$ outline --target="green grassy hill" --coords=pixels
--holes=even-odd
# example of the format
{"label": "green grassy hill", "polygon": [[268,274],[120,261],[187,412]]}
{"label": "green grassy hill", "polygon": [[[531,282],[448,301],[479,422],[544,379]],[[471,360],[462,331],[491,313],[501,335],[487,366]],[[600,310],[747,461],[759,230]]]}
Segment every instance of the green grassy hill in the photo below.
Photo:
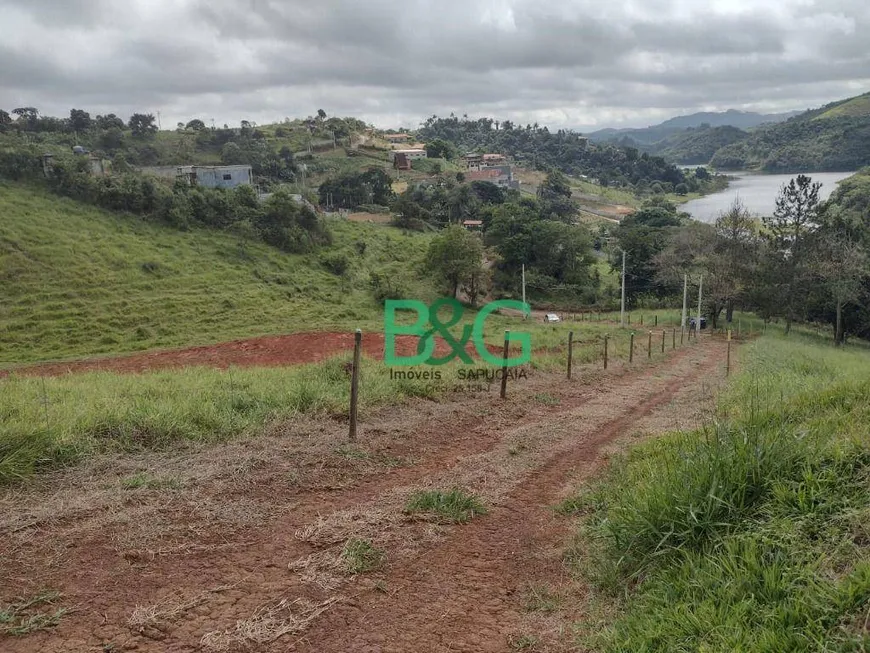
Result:
{"label": "green grassy hill", "polygon": [[711,160],[712,165],[721,169],[752,169],[770,172],[852,171],[870,164],[870,93],[840,101],[804,113],[785,122],[760,128],[752,133],[750,137],[719,149]]}
{"label": "green grassy hill", "polygon": [[[378,328],[382,315],[370,287],[370,272],[379,271],[400,282],[415,296],[429,297],[435,292],[417,273],[428,242],[426,235],[407,235],[389,226],[330,221],[335,244],[312,255],[288,255],[259,242],[246,242],[231,234],[206,230],[182,232],[134,217],[110,213],[29,187],[0,182],[0,365],[216,342],[262,334],[325,329]],[[351,263],[343,276],[330,272],[326,259],[344,254]]]}

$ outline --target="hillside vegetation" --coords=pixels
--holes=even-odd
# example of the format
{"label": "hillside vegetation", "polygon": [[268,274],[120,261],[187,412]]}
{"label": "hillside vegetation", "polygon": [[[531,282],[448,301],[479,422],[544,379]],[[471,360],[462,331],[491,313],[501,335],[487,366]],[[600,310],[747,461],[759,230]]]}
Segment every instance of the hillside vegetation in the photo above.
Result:
{"label": "hillside vegetation", "polygon": [[291,255],[239,235],[205,229],[179,230],[124,214],[113,213],[45,193],[41,188],[0,182],[0,365],[97,354],[206,343],[271,333],[371,326],[381,321],[380,304],[372,287],[372,273],[425,298],[435,291],[417,275],[429,241],[429,235],[405,235],[392,227],[329,221],[334,243],[310,254]]}
{"label": "hillside vegetation", "polygon": [[760,128],[748,138],[722,148],[712,157],[711,164],[720,169],[751,169],[772,172],[851,171],[870,164],[870,93],[861,96],[836,102],[817,109],[808,111],[783,123]]}
{"label": "hillside vegetation", "polygon": [[586,626],[594,649],[614,653],[769,651],[865,651],[870,643],[866,616],[870,593],[870,439],[870,354],[862,350],[837,351],[814,340],[767,336],[752,344],[744,354],[745,368],[720,401],[718,420],[697,431],[675,434],[632,449],[597,490],[564,506],[571,511],[581,506],[590,512],[573,562],[603,590],[605,628]]}

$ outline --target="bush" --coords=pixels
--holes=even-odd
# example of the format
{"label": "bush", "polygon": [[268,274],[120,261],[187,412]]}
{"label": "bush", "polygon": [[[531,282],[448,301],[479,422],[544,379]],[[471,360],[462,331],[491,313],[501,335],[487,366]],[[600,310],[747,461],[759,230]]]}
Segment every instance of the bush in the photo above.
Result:
{"label": "bush", "polygon": [[348,270],[350,266],[350,259],[343,252],[324,252],[319,257],[321,265],[322,265],[330,272],[338,276],[343,276]]}

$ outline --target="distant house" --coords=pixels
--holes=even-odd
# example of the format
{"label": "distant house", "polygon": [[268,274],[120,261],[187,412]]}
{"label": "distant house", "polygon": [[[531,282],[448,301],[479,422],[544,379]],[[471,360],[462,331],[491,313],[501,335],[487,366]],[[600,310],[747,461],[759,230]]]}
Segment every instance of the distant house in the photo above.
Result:
{"label": "distant house", "polygon": [[385,134],[384,139],[391,143],[404,143],[410,140],[410,135],[405,133],[399,133],[395,134]]}
{"label": "distant house", "polygon": [[480,220],[465,220],[462,224],[465,229],[472,231],[478,231],[482,230],[483,222]]}
{"label": "distant house", "polygon": [[498,165],[502,164],[506,161],[506,157],[501,154],[483,154],[482,157],[484,165],[489,166],[494,165]]}
{"label": "distant house", "polygon": [[426,149],[401,149],[390,152],[390,156],[393,161],[400,155],[403,155],[409,162],[418,159],[422,159],[427,157]]}
{"label": "distant house", "polygon": [[498,165],[500,166],[485,167],[479,170],[472,170],[467,173],[465,178],[467,182],[480,181],[485,181],[490,182],[504,188],[519,188],[519,181],[514,179],[511,165]]}
{"label": "distant house", "polygon": [[252,185],[253,181],[252,169],[250,165],[235,165],[233,166],[185,166],[177,168],[177,176],[185,179],[188,184],[210,188],[233,188],[243,185]]}
{"label": "distant house", "polygon": [[464,156],[465,163],[468,170],[475,170],[479,171],[483,165],[483,155],[475,153],[469,153]]}
{"label": "distant house", "polygon": [[407,155],[403,153],[397,153],[394,157],[394,168],[398,170],[412,170],[411,162]]}
{"label": "distant house", "polygon": [[503,154],[491,153],[479,154],[481,153],[467,153],[464,158],[467,170],[481,170],[487,167],[505,164],[506,158]]}

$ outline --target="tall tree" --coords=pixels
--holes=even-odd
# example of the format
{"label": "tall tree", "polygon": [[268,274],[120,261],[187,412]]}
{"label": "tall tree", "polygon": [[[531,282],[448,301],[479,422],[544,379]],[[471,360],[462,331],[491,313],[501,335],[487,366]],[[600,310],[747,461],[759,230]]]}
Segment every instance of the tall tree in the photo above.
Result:
{"label": "tall tree", "polygon": [[475,275],[479,275],[483,264],[483,246],[480,237],[457,225],[450,225],[431,241],[427,255],[427,266],[449,289],[453,297],[457,297],[460,285],[474,283]]}
{"label": "tall tree", "polygon": [[69,123],[70,127],[73,131],[80,132],[88,130],[92,126],[93,122],[89,113],[86,111],[79,109],[71,109],[70,114]]}
{"label": "tall tree", "polygon": [[128,125],[134,137],[146,137],[154,135],[158,130],[155,118],[153,114],[148,114],[134,113],[129,120]]}
{"label": "tall tree", "polygon": [[812,275],[809,243],[818,223],[819,215],[819,193],[821,185],[803,174],[783,186],[777,199],[773,216],[764,218],[771,259],[766,263],[772,268],[767,278],[778,280],[774,292],[781,298],[781,304],[786,320],[786,333],[790,332],[791,324],[805,313],[807,295],[806,289]]}
{"label": "tall tree", "polygon": [[711,271],[716,277],[721,301],[726,311],[726,321],[731,324],[736,303],[743,299],[747,287],[751,283],[757,255],[757,224],[740,200],[736,199],[729,210],[720,215],[715,224],[716,241],[715,246],[716,259]]}
{"label": "tall tree", "polygon": [[861,295],[863,282],[869,275],[867,251],[858,243],[847,239],[841,234],[834,233],[819,239],[816,254],[815,267],[822,280],[825,289],[830,295],[835,311],[835,345],[840,346],[844,343],[845,335],[843,319],[843,309],[846,304],[858,300]]}
{"label": "tall tree", "polygon": [[17,120],[23,125],[26,130],[34,131],[37,129],[39,120],[39,113],[37,109],[33,107],[20,107],[12,110],[12,114],[17,116]]}

